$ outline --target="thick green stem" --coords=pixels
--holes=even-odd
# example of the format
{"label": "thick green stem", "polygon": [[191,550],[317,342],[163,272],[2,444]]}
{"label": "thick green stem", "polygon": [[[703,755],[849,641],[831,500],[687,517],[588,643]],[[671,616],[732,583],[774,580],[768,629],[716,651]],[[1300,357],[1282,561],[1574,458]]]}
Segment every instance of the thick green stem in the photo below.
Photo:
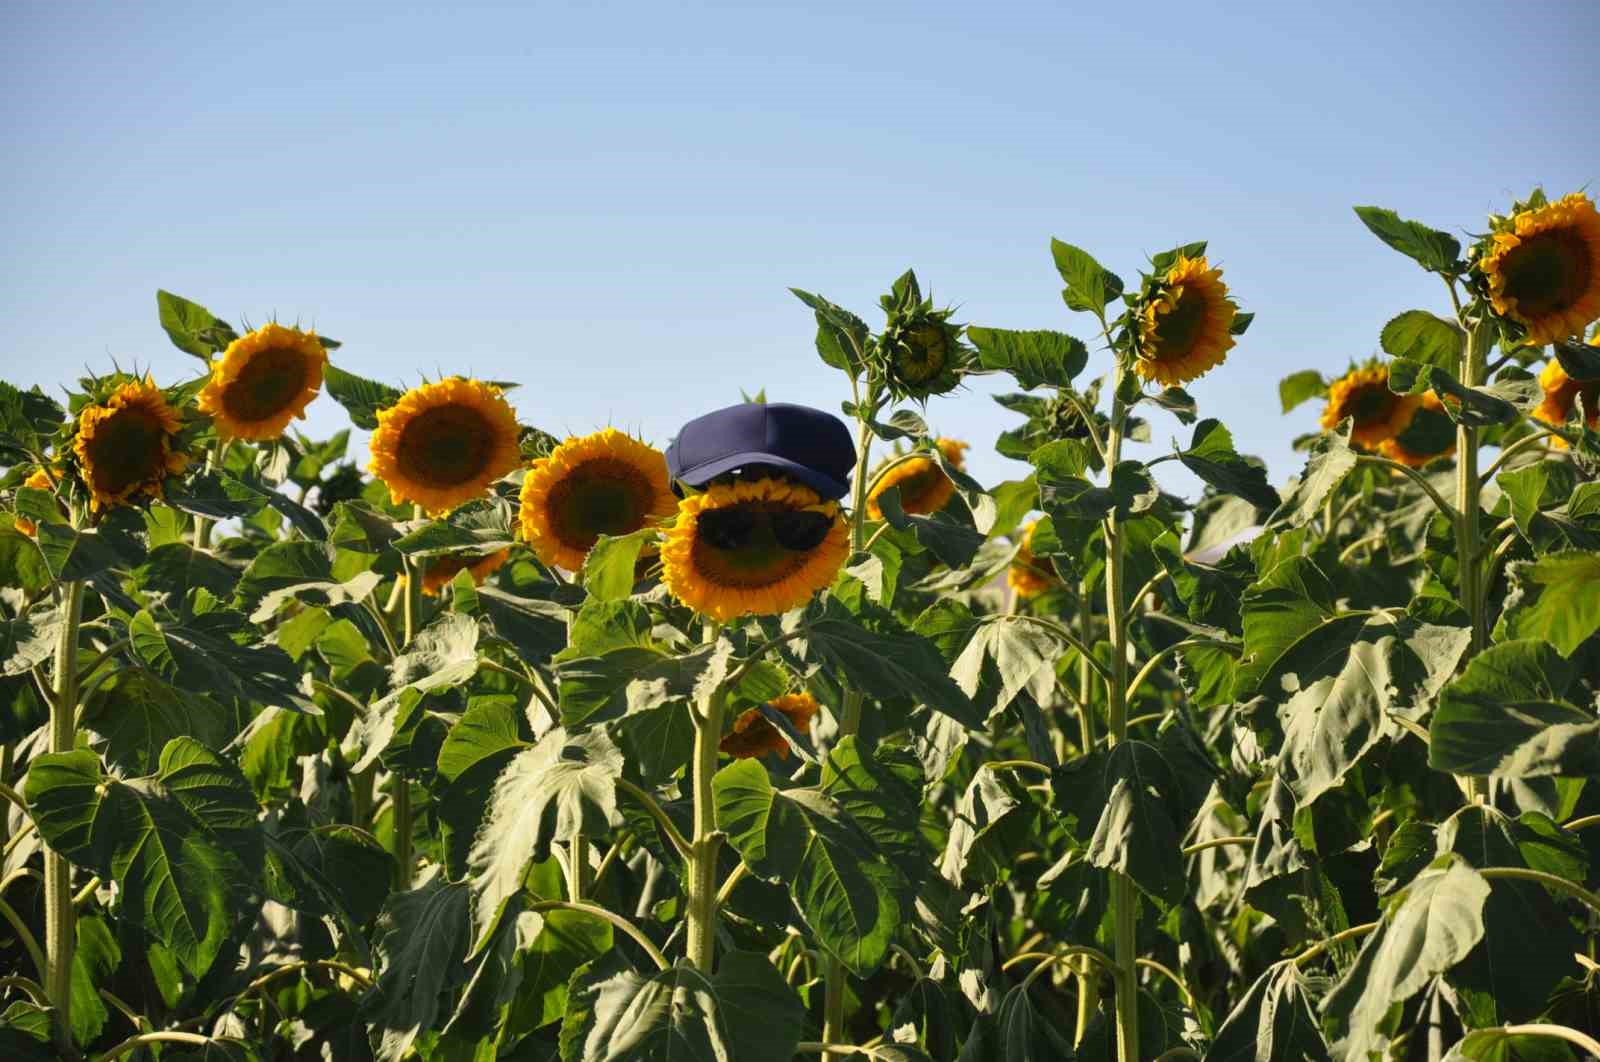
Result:
{"label": "thick green stem", "polygon": [[716,829],[713,782],[717,768],[725,701],[725,693],[719,688],[708,697],[697,721],[692,779],[694,812],[694,827],[688,862],[687,955],[691,965],[709,976],[714,970],[715,929],[717,914],[717,860],[723,837]]}
{"label": "thick green stem", "polygon": [[[1094,672],[1091,658],[1080,651],[1079,656],[1078,693],[1079,707],[1080,753],[1087,756],[1094,747],[1094,727],[1092,713]],[[1079,637],[1085,646],[1094,645],[1093,626],[1093,607],[1090,581],[1086,578],[1079,583]]]}
{"label": "thick green stem", "polygon": [[[408,780],[397,770],[393,775],[392,810],[397,889],[408,890],[413,879],[414,862],[413,845],[414,822]],[[419,565],[409,558],[404,561],[406,580],[403,617],[404,621],[402,651],[408,650],[415,637],[420,616],[422,572]],[[419,519],[422,515],[419,507],[415,514]]]}
{"label": "thick green stem", "polygon": [[[72,1050],[70,1026],[72,960],[75,937],[75,911],[72,903],[70,867],[65,857],[47,847],[44,855],[47,965],[44,987],[55,1009],[57,1050],[69,1054]],[[81,581],[70,581],[63,585],[62,627],[55,656],[55,685],[50,707],[50,752],[70,752],[75,745],[78,663],[77,656],[84,587]]]}
{"label": "thick green stem", "polygon": [[[1105,573],[1107,636],[1111,646],[1110,675],[1107,682],[1108,743],[1114,746],[1127,738],[1128,642],[1124,594],[1124,542],[1118,514],[1113,510],[1105,519],[1106,560]],[[1138,896],[1133,881],[1124,874],[1111,872],[1111,902],[1113,910],[1114,958],[1117,967],[1116,992],[1117,1062],[1140,1062],[1136,972]],[[1113,398],[1106,453],[1107,474],[1118,465],[1123,438],[1126,411],[1121,395],[1124,367],[1120,357],[1112,381]]]}
{"label": "thick green stem", "polygon": [[[1460,601],[1470,617],[1471,644],[1463,664],[1484,649],[1488,643],[1487,589],[1484,585],[1484,564],[1481,556],[1480,497],[1481,483],[1478,470],[1478,429],[1463,422],[1457,424],[1457,489],[1455,520]],[[1469,330],[1460,363],[1460,381],[1467,388],[1475,388],[1481,385],[1488,346],[1492,340],[1492,333],[1486,321],[1481,321]],[[1468,776],[1464,781],[1469,800],[1488,800],[1488,779],[1480,776]]]}

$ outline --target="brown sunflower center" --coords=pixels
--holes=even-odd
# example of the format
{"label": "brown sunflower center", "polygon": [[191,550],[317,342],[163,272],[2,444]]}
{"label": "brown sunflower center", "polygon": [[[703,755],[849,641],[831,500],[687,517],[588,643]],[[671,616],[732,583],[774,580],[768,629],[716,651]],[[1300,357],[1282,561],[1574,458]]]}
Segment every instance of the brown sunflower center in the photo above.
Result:
{"label": "brown sunflower center", "polygon": [[625,461],[609,458],[598,458],[580,464],[550,488],[547,505],[550,525],[556,536],[565,545],[585,552],[593,547],[599,536],[627,534],[644,527],[653,496],[653,486],[641,470]]}
{"label": "brown sunflower center", "polygon": [[903,342],[897,365],[901,376],[909,382],[920,383],[933,378],[943,370],[945,363],[945,337],[941,329],[930,325],[924,325],[911,330]]}
{"label": "brown sunflower center", "polygon": [[1588,289],[1591,279],[1591,265],[1588,245],[1577,229],[1566,228],[1542,232],[1527,238],[1502,256],[1500,269],[1505,281],[1504,295],[1515,300],[1518,314],[1530,318],[1563,311],[1577,302]]}
{"label": "brown sunflower center", "polygon": [[[750,589],[772,586],[802,569],[811,555],[811,551],[793,551],[782,546],[774,535],[771,520],[755,520],[747,538],[736,548],[726,549],[712,545],[698,534],[695,539],[692,554],[696,571],[705,579],[720,586]],[[768,512],[789,511],[789,507],[767,503],[744,503],[730,508]]]}
{"label": "brown sunflower center", "polygon": [[902,508],[908,513],[915,514],[926,513],[943,476],[942,472],[932,461],[924,463],[915,473],[897,482],[901,493]]}
{"label": "brown sunflower center", "polygon": [[152,412],[137,405],[121,409],[97,425],[89,445],[90,461],[89,475],[95,490],[116,496],[165,472],[164,442],[166,434],[162,421]]}
{"label": "brown sunflower center", "polygon": [[306,358],[300,351],[287,347],[263,349],[252,356],[233,381],[222,392],[222,407],[228,415],[238,421],[251,422],[266,420],[281,412],[304,388],[306,380]]}
{"label": "brown sunflower center", "polygon": [[433,487],[448,487],[471,481],[483,473],[493,452],[493,428],[478,411],[467,406],[450,404],[433,407],[418,414],[407,423],[396,448],[398,465],[405,476]]}
{"label": "brown sunflower center", "polygon": [[1200,337],[1206,310],[1206,299],[1188,288],[1180,287],[1176,294],[1176,302],[1170,310],[1156,317],[1154,350],[1150,354],[1156,361],[1186,357]]}
{"label": "brown sunflower center", "polygon": [[1346,401],[1346,414],[1354,417],[1356,425],[1363,426],[1386,419],[1394,409],[1395,397],[1385,384],[1365,384],[1353,390]]}

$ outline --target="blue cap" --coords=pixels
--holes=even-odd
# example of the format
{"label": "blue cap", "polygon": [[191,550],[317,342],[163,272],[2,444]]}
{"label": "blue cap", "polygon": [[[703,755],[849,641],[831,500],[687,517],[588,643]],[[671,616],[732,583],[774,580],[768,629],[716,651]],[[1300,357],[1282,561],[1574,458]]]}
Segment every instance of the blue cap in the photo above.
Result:
{"label": "blue cap", "polygon": [[748,466],[769,466],[814,489],[824,499],[841,499],[849,490],[848,479],[855,463],[855,450],[848,430],[840,419],[824,411],[787,403],[742,403],[706,414],[685,424],[665,453],[671,479],[701,488],[718,476]]}

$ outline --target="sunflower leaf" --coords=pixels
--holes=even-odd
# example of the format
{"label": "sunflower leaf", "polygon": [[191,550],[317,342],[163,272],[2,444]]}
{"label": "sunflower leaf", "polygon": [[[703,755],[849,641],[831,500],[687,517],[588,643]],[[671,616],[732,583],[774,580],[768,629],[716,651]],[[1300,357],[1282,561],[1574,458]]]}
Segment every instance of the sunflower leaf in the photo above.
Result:
{"label": "sunflower leaf", "polygon": [[1122,294],[1124,285],[1120,277],[1106,270],[1086,251],[1057,239],[1051,239],[1051,251],[1056,267],[1066,286],[1062,294],[1069,309],[1101,315],[1104,307]]}
{"label": "sunflower leaf", "polygon": [[[1588,381],[1600,379],[1600,346],[1593,343],[1584,343],[1574,340],[1560,340],[1553,345],[1555,357],[1569,377],[1575,380]],[[1593,413],[1592,409],[1587,412]]]}
{"label": "sunflower leaf", "polygon": [[324,368],[324,386],[328,394],[344,407],[356,427],[369,431],[377,429],[377,412],[395,404],[404,394],[400,390],[347,372],[329,363]]}
{"label": "sunflower leaf", "polygon": [[1087,365],[1088,351],[1083,342],[1065,333],[1043,330],[1022,331],[971,326],[967,330],[968,339],[978,348],[982,368],[1010,372],[1026,391],[1042,386],[1066,387]]}
{"label": "sunflower leaf", "polygon": [[1348,427],[1321,435],[1313,445],[1305,471],[1270,519],[1269,524],[1286,524],[1290,527],[1303,527],[1319,515],[1324,501],[1357,465],[1357,454],[1349,446],[1350,434]]}
{"label": "sunflower leaf", "polygon": [[653,528],[644,528],[629,534],[617,536],[601,535],[585,558],[581,573],[581,582],[592,598],[601,601],[621,600],[630,596],[634,589],[639,559],[642,549],[659,535]]}
{"label": "sunflower leaf", "polygon": [[1435,392],[1456,400],[1444,403],[1446,411],[1456,422],[1470,426],[1484,427],[1512,423],[1520,418],[1517,406],[1487,389],[1465,388],[1451,373],[1432,365],[1429,370],[1429,382]]}
{"label": "sunflower leaf", "polygon": [[1268,481],[1265,467],[1235,452],[1231,434],[1217,419],[1207,419],[1197,424],[1190,447],[1179,455],[1182,464],[1206,483],[1220,491],[1247,499],[1259,509],[1271,511],[1281,505],[1281,500]]}
{"label": "sunflower leaf", "polygon": [[969,564],[986,537],[974,528],[941,511],[928,516],[906,514],[901,504],[899,486],[894,486],[878,496],[877,500],[886,521],[897,530],[912,532],[919,544],[934,554],[940,562],[953,569],[964,568]]}
{"label": "sunflower leaf", "polygon": [[1400,218],[1394,211],[1374,206],[1362,206],[1353,208],[1359,219],[1377,237],[1392,248],[1416,261],[1426,270],[1449,276],[1459,275],[1464,269],[1460,261],[1461,245],[1455,237],[1416,222]]}
{"label": "sunflower leaf", "polygon": [[944,660],[929,642],[911,633],[886,633],[867,629],[832,601],[823,616],[808,623],[808,647],[844,679],[878,700],[893,701],[910,697],[974,730],[983,728],[982,718],[968,697],[947,673]]}
{"label": "sunflower leaf", "polygon": [[1279,384],[1279,396],[1283,413],[1288,413],[1306,401],[1322,396],[1326,393],[1326,383],[1318,370],[1302,370],[1283,378]]}
{"label": "sunflower leaf", "polygon": [[1457,372],[1466,339],[1459,326],[1424,310],[1410,310],[1397,315],[1385,324],[1380,335],[1380,344],[1385,352],[1396,358],[1405,358],[1452,373]]}
{"label": "sunflower leaf", "polygon": [[232,327],[198,304],[164,290],[158,290],[156,294],[160,324],[174,345],[179,349],[209,363],[213,355],[221,352],[238,336]]}
{"label": "sunflower leaf", "polygon": [[792,293],[814,311],[818,329],[815,346],[824,362],[854,377],[860,374],[863,367],[862,357],[869,341],[869,328],[859,317],[822,297],[796,288],[789,288]]}
{"label": "sunflower leaf", "polygon": [[1548,555],[1533,561],[1514,564],[1511,569],[1512,582],[1518,589],[1518,595],[1508,603],[1503,621],[1506,636],[1513,638],[1540,638],[1548,640],[1564,656],[1569,657],[1600,629],[1600,595],[1595,588],[1600,585],[1600,556],[1593,552],[1568,551]]}

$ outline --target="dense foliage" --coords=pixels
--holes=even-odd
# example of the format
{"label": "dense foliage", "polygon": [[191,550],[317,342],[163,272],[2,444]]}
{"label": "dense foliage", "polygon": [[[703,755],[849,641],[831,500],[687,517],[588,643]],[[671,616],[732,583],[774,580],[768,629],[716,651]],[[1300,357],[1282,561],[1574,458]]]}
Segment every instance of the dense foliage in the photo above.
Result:
{"label": "dense foliage", "polygon": [[[1113,357],[1108,378],[1083,380],[1090,348],[1073,334],[961,325],[906,273],[884,298],[882,326],[802,291],[858,441],[851,495],[840,505],[767,470],[674,497],[658,450],[610,430],[563,442],[518,421],[513,385],[451,377],[400,390],[338,369],[338,342],[276,323],[242,334],[195,303],[160,292],[160,323],[203,367],[172,386],[121,372],[82,381],[67,402],[0,383],[1,795],[7,800],[0,874],[0,1054],[7,1058],[647,1059],[765,1062],[809,1055],[884,1059],[1562,1059],[1596,1051],[1600,864],[1600,685],[1600,347],[1584,337],[1600,313],[1600,223],[1588,198],[1532,196],[1465,250],[1454,236],[1374,207],[1356,213],[1379,239],[1442,279],[1441,306],[1401,311],[1377,332],[1384,359],[1284,379],[1283,408],[1322,399],[1324,431],[1303,440],[1305,471],[1280,491],[1180,386],[1206,372],[1259,371],[1242,312],[1199,243],[1173,248],[1129,283],[1074,245],[1052,243],[1067,310]],[[995,443],[1028,474],[985,486],[964,471],[965,444],[928,429],[958,423],[963,379],[1007,373],[1020,389],[998,400],[1021,419]],[[347,457],[348,432],[312,441],[288,426],[324,390],[371,436],[369,476]],[[1188,438],[1149,462],[1123,453],[1156,413]],[[1176,460],[1206,486],[1188,501],[1160,489],[1149,468]]]}

